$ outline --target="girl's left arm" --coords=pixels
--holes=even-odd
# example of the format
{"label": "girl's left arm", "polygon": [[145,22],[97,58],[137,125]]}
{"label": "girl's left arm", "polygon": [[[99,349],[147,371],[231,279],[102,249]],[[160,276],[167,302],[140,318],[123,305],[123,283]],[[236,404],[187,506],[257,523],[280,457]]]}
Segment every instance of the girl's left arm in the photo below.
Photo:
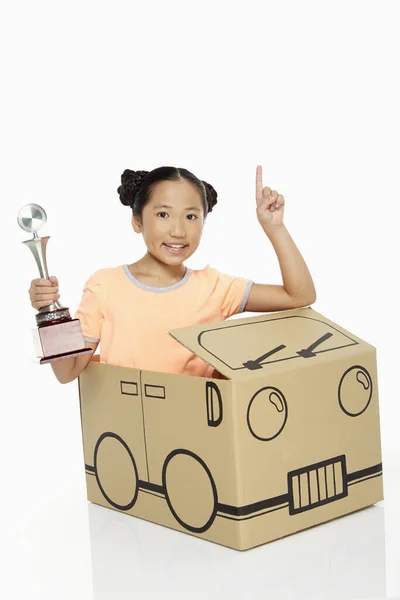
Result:
{"label": "girl's left arm", "polygon": [[258,284],[253,284],[251,288],[245,311],[252,312],[263,312],[284,310],[298,308],[310,305],[316,301],[316,290],[309,270],[301,254],[283,222],[284,197],[268,187],[262,188],[262,167],[258,165],[256,175],[256,187],[257,217],[263,229],[273,246],[278,259],[284,285]]}

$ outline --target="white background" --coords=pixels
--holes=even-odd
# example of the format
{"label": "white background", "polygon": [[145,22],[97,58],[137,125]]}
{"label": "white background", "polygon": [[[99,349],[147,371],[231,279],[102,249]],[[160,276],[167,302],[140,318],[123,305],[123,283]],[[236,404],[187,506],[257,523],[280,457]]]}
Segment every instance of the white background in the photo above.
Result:
{"label": "white background", "polygon": [[[399,104],[399,3],[395,1],[338,1],[157,2],[15,1],[3,4],[0,29],[2,65],[1,121],[2,275],[2,371],[1,496],[2,544],[6,559],[0,585],[3,597],[45,600],[172,597],[177,598],[322,598],[399,597],[400,532],[399,353]],[[257,163],[263,165],[264,183],[285,196],[285,223],[309,267],[319,296],[312,308],[377,347],[385,494],[384,503],[243,554],[87,503],[76,381],[64,386],[57,382],[50,367],[35,364],[31,332],[35,322],[27,291],[38,271],[29,250],[21,242],[31,236],[18,227],[16,217],[22,205],[33,202],[44,206],[49,220],[39,235],[49,235],[48,260],[50,273],[59,277],[62,303],[76,310],[84,282],[96,269],[135,261],[145,253],[144,241],[131,230],[129,208],[121,206],[116,192],[123,169],[150,170],[162,165],[183,166],[215,186],[219,202],[208,217],[202,244],[187,265],[199,269],[208,263],[222,271],[265,283],[282,283],[275,252],[255,217],[255,172]]]}

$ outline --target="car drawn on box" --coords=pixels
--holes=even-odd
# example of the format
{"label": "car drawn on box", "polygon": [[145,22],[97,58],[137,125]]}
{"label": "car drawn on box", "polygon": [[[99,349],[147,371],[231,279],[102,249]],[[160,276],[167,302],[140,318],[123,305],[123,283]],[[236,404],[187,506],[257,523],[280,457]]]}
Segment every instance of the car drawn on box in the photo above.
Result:
{"label": "car drawn on box", "polygon": [[146,508],[146,496],[155,496],[165,502],[173,518],[187,532],[202,534],[213,528],[218,520],[243,521],[285,513],[288,520],[298,518],[297,530],[302,528],[301,515],[311,511],[320,511],[319,523],[333,516],[323,517],[323,508],[349,499],[353,486],[366,486],[378,479],[382,486],[382,476],[375,348],[309,308],[301,309],[185,328],[170,332],[176,340],[214,367],[214,378],[194,377],[127,368],[100,363],[95,356],[79,378],[83,438],[88,489],[93,490],[89,499],[109,507],[151,520]]}

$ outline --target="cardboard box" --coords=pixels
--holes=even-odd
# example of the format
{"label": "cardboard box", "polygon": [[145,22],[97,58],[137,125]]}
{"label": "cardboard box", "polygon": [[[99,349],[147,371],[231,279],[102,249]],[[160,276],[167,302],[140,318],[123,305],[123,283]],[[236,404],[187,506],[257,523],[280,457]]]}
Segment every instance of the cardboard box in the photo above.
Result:
{"label": "cardboard box", "polygon": [[349,513],[383,500],[383,483],[377,379],[376,349],[311,308],[293,310],[194,326],[171,331],[173,337],[216,369],[215,378],[188,376],[122,367],[101,363],[95,355],[79,378],[82,427],[88,499],[92,502],[239,550],[245,550]]}

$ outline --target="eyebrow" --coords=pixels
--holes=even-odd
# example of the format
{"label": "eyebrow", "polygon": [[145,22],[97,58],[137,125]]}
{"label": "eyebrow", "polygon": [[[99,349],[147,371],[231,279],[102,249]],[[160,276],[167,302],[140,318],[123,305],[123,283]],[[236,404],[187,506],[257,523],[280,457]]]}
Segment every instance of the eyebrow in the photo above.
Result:
{"label": "eyebrow", "polygon": [[[161,204],[163,205],[154,205],[153,207],[154,209],[165,208],[173,209],[173,207],[169,205]],[[187,210],[194,210],[200,212],[201,212],[199,208],[194,206],[184,209]]]}

